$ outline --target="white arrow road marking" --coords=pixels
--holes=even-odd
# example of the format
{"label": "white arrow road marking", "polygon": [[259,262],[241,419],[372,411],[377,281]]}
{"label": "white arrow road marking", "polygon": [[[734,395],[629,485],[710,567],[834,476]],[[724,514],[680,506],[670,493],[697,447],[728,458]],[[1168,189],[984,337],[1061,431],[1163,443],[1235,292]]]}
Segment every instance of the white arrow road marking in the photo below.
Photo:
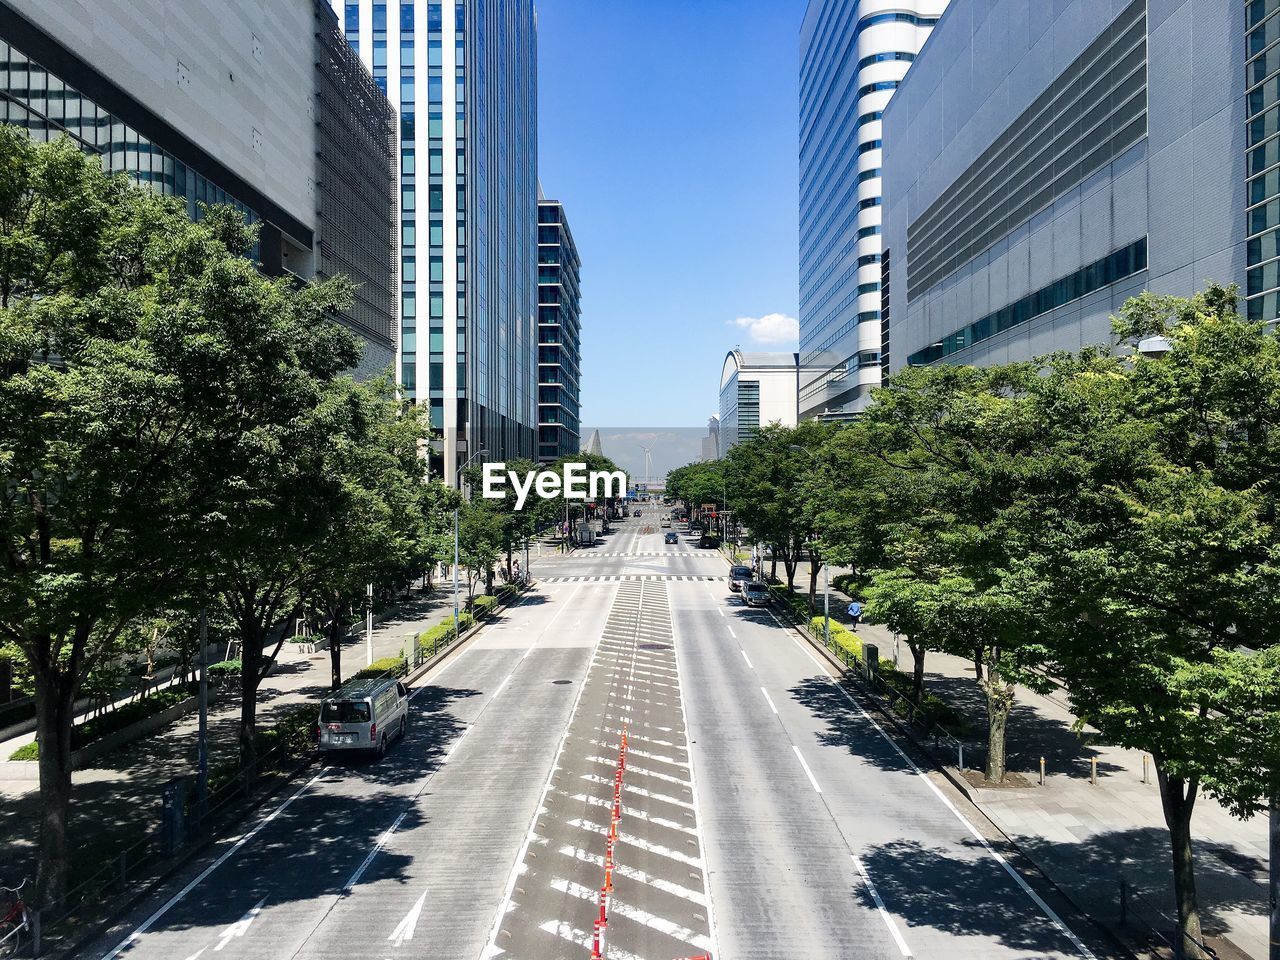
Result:
{"label": "white arrow road marking", "polygon": [[388,941],[393,941],[397,947],[405,942],[412,940],[421,911],[425,902],[426,892],[424,891],[410,910],[388,937]]}
{"label": "white arrow road marking", "polygon": [[214,949],[216,953],[223,950],[231,939],[243,937],[251,924],[258,915],[266,899],[265,895],[257,904],[248,911],[237,921],[229,926],[222,932],[220,941]]}

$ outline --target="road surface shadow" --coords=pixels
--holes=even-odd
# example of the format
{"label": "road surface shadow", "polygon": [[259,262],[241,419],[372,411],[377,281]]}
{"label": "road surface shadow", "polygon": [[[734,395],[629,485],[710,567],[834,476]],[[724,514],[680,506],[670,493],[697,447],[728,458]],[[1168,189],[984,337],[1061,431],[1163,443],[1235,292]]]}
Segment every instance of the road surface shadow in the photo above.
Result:
{"label": "road surface shadow", "polygon": [[[896,840],[863,853],[861,860],[889,909],[906,920],[905,938],[911,942],[911,928],[928,928],[959,936],[986,936],[1016,950],[1048,951],[1055,947],[1074,956],[1065,940],[978,841],[970,837],[946,850],[914,840]],[[1119,929],[1121,878],[1127,883],[1126,930],[1142,939],[1153,930],[1169,936],[1175,911],[1169,875],[1168,832],[1148,827],[1106,832],[1068,843],[1019,836],[1016,848],[1008,842],[992,843],[1002,855],[1015,860],[1019,849],[1071,897],[1073,901],[1102,924]],[[1263,888],[1214,858],[1202,854],[1195,859],[1206,936],[1222,935],[1227,915],[1235,912],[1263,918],[1267,912]],[[1076,933],[1094,940],[1078,921],[1067,921]]]}

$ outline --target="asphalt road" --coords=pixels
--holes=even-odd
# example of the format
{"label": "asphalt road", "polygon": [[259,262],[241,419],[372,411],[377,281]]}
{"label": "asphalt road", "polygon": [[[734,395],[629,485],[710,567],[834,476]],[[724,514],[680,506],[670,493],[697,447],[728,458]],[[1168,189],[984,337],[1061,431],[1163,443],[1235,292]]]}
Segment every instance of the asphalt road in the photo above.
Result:
{"label": "asphalt road", "polygon": [[[663,544],[656,507],[569,557],[531,557],[538,589],[416,686],[409,734],[380,761],[332,765],[303,781],[124,920],[83,956],[194,960],[198,958],[440,958],[589,959],[615,797],[620,798],[604,955],[619,960],[673,960],[678,957],[801,959],[806,957],[1053,958],[1104,956],[1088,926],[1019,863],[968,804],[894,741],[831,676],[809,647],[767,611],[747,610],[728,592],[726,563],[712,552]],[[628,741],[620,791],[616,779],[623,732]]]}

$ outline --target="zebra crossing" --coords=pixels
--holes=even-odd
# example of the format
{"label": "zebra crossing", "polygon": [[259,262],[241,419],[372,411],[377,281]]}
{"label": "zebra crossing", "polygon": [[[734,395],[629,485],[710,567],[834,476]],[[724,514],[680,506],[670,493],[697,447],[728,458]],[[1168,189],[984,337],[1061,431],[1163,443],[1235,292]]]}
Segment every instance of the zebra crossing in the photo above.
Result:
{"label": "zebra crossing", "polygon": [[[592,954],[594,922],[606,919],[602,901],[607,893],[607,956],[616,960],[662,960],[708,954],[716,948],[693,775],[682,704],[667,586],[639,578],[619,588],[526,843],[514,870],[508,900],[501,908],[485,957],[507,960],[586,957]],[[628,739],[628,760],[623,771],[617,752],[624,732]],[[619,794],[622,814],[611,821]]]}
{"label": "zebra crossing", "polygon": [[687,581],[710,582],[727,582],[728,576],[656,574],[619,574],[615,575],[605,575],[551,576],[538,578],[541,583],[575,583],[620,582]]}
{"label": "zebra crossing", "polygon": [[718,550],[700,549],[684,550],[672,549],[664,551],[621,551],[599,552],[592,550],[584,551],[581,555],[597,558],[648,557],[652,558],[661,557],[691,556],[696,557],[714,557],[719,556]]}

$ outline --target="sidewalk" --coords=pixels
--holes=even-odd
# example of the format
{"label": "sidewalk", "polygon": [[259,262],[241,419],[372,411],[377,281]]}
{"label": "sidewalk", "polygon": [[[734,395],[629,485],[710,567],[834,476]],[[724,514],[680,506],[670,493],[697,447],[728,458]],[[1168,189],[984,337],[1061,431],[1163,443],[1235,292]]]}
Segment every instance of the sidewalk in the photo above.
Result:
{"label": "sidewalk", "polygon": [[[1171,937],[1174,925],[1171,854],[1152,763],[1143,782],[1143,753],[1102,744],[1096,730],[1086,727],[1077,734],[1064,690],[1043,696],[1019,686],[1008,729],[1008,768],[1022,777],[1021,787],[984,788],[971,785],[981,776],[967,777],[971,799],[996,826],[1087,914],[1128,940],[1142,943],[1149,928]],[[1209,797],[1199,795],[1192,824],[1198,890],[1205,934],[1223,959],[1243,956],[1264,960],[1268,954],[1268,844],[1266,816],[1240,822]],[[985,755],[986,703],[975,681],[973,664],[962,658],[931,652],[926,657],[925,688],[960,709],[967,717],[966,766],[980,764]],[[856,628],[860,637],[879,645],[881,658],[895,658],[894,636],[884,627],[865,623]],[[848,597],[832,589],[832,618],[847,622]],[[900,667],[909,673],[913,659],[904,641],[898,646]],[[1121,879],[1127,884],[1127,924],[1121,927]],[[1045,786],[1039,786],[1039,758],[1046,760]],[[1097,759],[1097,784],[1090,783],[1091,758]]]}
{"label": "sidewalk", "polygon": [[[159,734],[127,744],[100,759],[93,768],[73,772],[70,835],[74,866],[98,866],[159,822],[162,787],[174,778],[194,774],[198,717],[193,711]],[[32,872],[41,815],[37,780],[0,776],[0,882],[11,883]],[[274,719],[298,704],[314,701],[329,689],[329,650],[308,654],[296,652],[288,642],[282,645],[277,667],[264,679],[260,688],[257,715],[260,729],[269,726]],[[397,655],[409,640],[432,625],[452,617],[452,591],[439,588],[430,596],[417,591],[373,631],[373,659]],[[210,769],[237,754],[240,701],[237,693],[212,701],[208,719]],[[348,676],[366,666],[365,640],[362,632],[343,643],[343,675]],[[11,748],[0,744],[4,759]]]}

